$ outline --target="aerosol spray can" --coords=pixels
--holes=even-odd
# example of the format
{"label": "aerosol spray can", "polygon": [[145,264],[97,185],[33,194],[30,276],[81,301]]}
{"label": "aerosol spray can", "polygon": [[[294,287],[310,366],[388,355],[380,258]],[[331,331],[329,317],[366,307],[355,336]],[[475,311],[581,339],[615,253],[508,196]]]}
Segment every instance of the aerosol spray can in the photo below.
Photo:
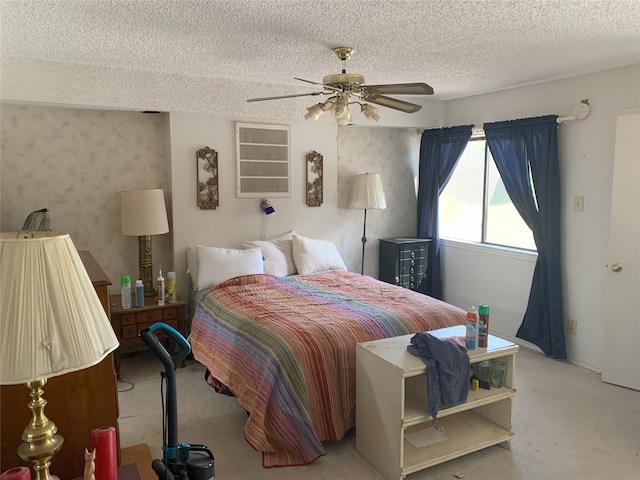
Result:
{"label": "aerosol spray can", "polygon": [[472,306],[466,315],[466,346],[468,350],[476,350],[478,341],[478,315],[474,305]]}
{"label": "aerosol spray can", "polygon": [[489,305],[484,304],[480,304],[478,307],[479,320],[478,329],[478,347],[485,348],[487,347],[488,334],[489,330],[489,314],[490,310]]}

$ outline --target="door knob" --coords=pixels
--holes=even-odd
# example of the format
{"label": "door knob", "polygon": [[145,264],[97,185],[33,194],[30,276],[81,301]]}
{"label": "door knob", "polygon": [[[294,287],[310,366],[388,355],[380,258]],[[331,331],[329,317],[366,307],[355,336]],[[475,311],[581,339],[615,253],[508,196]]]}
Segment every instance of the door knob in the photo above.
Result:
{"label": "door knob", "polygon": [[615,263],[611,265],[611,270],[616,273],[621,271],[622,269],[622,265],[619,263]]}

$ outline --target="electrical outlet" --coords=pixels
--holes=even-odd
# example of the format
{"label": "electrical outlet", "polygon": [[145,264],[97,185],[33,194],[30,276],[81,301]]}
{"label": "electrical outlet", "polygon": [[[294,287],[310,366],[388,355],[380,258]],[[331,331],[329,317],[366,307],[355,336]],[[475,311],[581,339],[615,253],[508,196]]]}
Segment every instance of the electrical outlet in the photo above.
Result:
{"label": "electrical outlet", "polygon": [[573,210],[578,212],[582,212],[584,208],[584,196],[580,195],[575,195],[574,200]]}
{"label": "electrical outlet", "polygon": [[577,321],[572,319],[569,319],[567,329],[567,333],[572,335],[576,335],[577,333]]}

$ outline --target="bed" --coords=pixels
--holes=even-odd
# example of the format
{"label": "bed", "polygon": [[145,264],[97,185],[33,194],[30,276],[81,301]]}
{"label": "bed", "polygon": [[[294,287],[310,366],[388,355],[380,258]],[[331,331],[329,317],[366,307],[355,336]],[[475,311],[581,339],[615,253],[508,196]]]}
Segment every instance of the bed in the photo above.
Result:
{"label": "bed", "polygon": [[[339,441],[355,424],[355,343],[463,324],[466,318],[463,310],[427,296],[348,271],[332,251],[335,262],[320,262],[309,271],[300,255],[294,255],[299,271],[293,275],[275,275],[252,270],[268,271],[263,246],[261,258],[265,264],[221,281],[230,271],[223,272],[200,296],[192,318],[190,339],[195,359],[206,367],[210,375],[227,387],[248,414],[244,430],[245,439],[254,449],[262,453],[263,467],[302,465],[311,463],[326,453],[322,443]],[[199,256],[206,252],[198,247]]]}

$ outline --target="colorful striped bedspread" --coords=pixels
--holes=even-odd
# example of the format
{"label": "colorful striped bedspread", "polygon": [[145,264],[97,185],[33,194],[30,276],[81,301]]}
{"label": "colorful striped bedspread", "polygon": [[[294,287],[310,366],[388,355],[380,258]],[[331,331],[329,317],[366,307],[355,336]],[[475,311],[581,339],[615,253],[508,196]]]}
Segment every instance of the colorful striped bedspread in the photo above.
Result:
{"label": "colorful striped bedspread", "polygon": [[465,311],[430,297],[345,270],[303,276],[277,277],[266,275],[252,275],[236,277],[214,287],[202,298],[195,311],[190,338],[195,359],[207,367],[212,375],[230,388],[240,404],[249,414],[244,430],[245,439],[256,450],[263,453],[263,467],[302,465],[310,463],[326,453],[322,441],[340,441],[345,433],[355,426],[355,343],[446,327],[465,323]]}

